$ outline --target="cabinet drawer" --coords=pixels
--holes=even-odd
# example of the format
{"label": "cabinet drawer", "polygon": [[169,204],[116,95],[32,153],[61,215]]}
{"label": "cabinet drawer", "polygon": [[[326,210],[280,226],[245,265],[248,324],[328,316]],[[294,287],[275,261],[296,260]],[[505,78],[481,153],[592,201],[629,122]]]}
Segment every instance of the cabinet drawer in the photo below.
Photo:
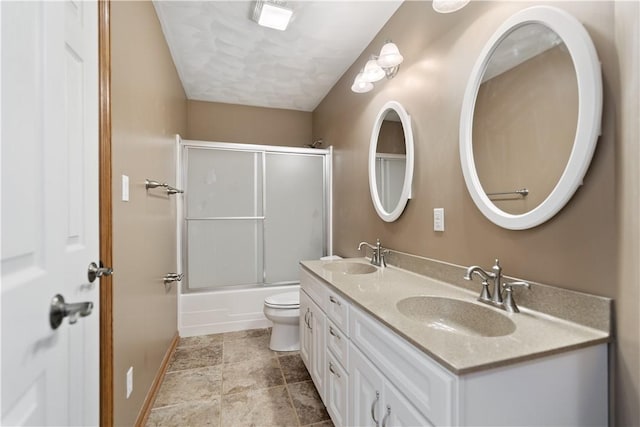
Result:
{"label": "cabinet drawer", "polygon": [[326,311],[326,303],[328,300],[327,294],[328,290],[327,285],[317,278],[314,275],[303,268],[300,269],[300,286],[323,311]]}
{"label": "cabinet drawer", "polygon": [[348,338],[349,334],[349,307],[350,305],[347,300],[338,295],[337,293],[327,289],[326,311],[327,315],[343,332]]}
{"label": "cabinet drawer", "polygon": [[327,352],[327,399],[326,404],[327,410],[335,426],[339,427],[346,426],[348,422],[349,401],[348,390],[349,379],[348,375],[334,358],[331,353]]}
{"label": "cabinet drawer", "polygon": [[351,341],[380,369],[381,373],[400,389],[401,393],[424,415],[435,425],[453,425],[455,377],[419,350],[414,347],[363,312],[351,306],[350,318]]}
{"label": "cabinet drawer", "polygon": [[348,337],[330,320],[327,321],[326,338],[327,348],[330,350],[338,362],[348,371],[349,367],[348,361],[349,345]]}

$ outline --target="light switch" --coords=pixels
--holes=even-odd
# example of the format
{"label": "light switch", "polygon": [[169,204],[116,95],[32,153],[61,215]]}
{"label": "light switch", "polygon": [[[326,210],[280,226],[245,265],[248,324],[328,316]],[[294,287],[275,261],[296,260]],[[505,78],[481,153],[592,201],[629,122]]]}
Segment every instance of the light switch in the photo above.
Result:
{"label": "light switch", "polygon": [[439,231],[443,232],[445,227],[444,224],[444,208],[434,208],[434,231]]}
{"label": "light switch", "polygon": [[129,201],[129,177],[126,175],[122,175],[122,201],[127,202]]}

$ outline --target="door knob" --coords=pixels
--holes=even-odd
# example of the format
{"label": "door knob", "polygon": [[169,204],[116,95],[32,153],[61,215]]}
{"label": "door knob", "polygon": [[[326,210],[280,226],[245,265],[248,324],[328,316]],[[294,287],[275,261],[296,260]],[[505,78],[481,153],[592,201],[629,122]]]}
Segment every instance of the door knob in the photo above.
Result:
{"label": "door knob", "polygon": [[113,274],[112,268],[104,267],[102,265],[102,262],[100,268],[95,262],[91,262],[88,267],[88,279],[90,283],[93,283],[97,277],[108,276]]}
{"label": "door knob", "polygon": [[76,323],[79,317],[85,317],[91,314],[93,307],[93,302],[66,303],[62,295],[56,294],[51,301],[50,310],[50,325],[54,330],[59,327],[65,317],[69,317],[69,323],[72,324]]}

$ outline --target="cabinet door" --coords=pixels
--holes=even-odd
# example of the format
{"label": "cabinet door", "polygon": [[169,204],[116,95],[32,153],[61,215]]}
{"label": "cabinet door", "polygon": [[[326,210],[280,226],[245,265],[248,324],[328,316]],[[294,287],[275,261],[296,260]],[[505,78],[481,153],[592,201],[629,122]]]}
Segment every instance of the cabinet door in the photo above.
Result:
{"label": "cabinet door", "polygon": [[349,382],[350,398],[351,402],[350,419],[349,425],[367,427],[379,427],[383,415],[381,402],[384,380],[382,376],[379,372],[354,345],[351,345],[350,352],[350,369]]}
{"label": "cabinet door", "polygon": [[300,345],[300,354],[303,361],[308,370],[311,371],[311,354],[312,348],[311,331],[308,323],[307,322],[311,315],[310,298],[302,289],[300,292],[300,316],[299,323]]}
{"label": "cabinet door", "polygon": [[425,417],[389,382],[385,382],[384,389],[384,397],[383,410],[384,414],[381,427],[402,426],[410,427],[411,426],[433,426],[433,424]]}
{"label": "cabinet door", "polygon": [[349,410],[348,393],[348,386],[349,380],[348,375],[333,355],[327,349],[327,362],[326,367],[327,371],[326,378],[326,404],[327,410],[335,426],[339,427],[348,425],[348,414]]}
{"label": "cabinet door", "polygon": [[313,381],[323,402],[326,403],[325,394],[325,352],[326,354],[325,339],[326,317],[323,311],[310,299],[310,314],[308,317],[308,322],[310,326],[311,342],[310,362],[311,366],[310,373]]}

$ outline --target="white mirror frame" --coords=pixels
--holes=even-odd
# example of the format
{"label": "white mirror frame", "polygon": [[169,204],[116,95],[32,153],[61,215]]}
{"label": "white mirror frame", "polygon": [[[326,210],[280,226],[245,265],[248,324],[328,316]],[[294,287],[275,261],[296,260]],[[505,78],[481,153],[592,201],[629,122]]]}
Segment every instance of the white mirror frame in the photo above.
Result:
{"label": "white mirror frame", "polygon": [[[564,10],[548,6],[535,6],[518,12],[505,21],[487,42],[473,68],[464,95],[460,121],[460,158],[465,181],[469,192],[473,200],[482,213],[495,224],[508,229],[517,230],[532,228],[552,218],[571,198],[582,182],[591,161],[601,129],[602,107],[602,82],[600,65],[594,45],[588,33],[579,21]],[[533,23],[542,24],[555,32],[564,42],[571,56],[576,72],[579,102],[576,135],[567,165],[557,184],[549,195],[540,205],[528,212],[516,215],[507,213],[496,207],[486,194],[480,182],[474,162],[472,139],[472,128],[476,99],[486,66],[498,44],[511,32],[521,26]],[[494,166],[500,168],[499,163]]]}
{"label": "white mirror frame", "polygon": [[[369,183],[371,196],[374,207],[380,218],[387,222],[392,222],[398,219],[403,212],[409,199],[411,198],[411,192],[414,164],[414,143],[410,116],[402,106],[401,104],[395,101],[389,101],[383,105],[376,118],[371,134],[369,154]],[[398,202],[395,208],[390,212],[385,210],[378,194],[376,180],[376,152],[379,133],[386,114],[390,110],[394,110],[400,118],[404,133],[406,157],[406,163],[404,181],[401,194]]]}

